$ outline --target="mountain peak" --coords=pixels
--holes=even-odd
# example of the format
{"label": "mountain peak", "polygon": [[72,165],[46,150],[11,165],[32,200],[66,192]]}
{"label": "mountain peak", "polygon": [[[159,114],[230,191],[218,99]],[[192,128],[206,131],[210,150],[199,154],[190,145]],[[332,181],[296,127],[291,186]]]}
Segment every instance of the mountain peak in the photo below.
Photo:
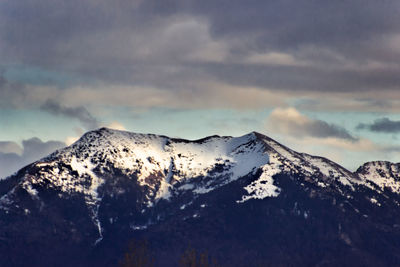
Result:
{"label": "mountain peak", "polygon": [[[0,215],[5,218],[0,224],[7,236],[15,235],[19,241],[22,229],[30,235],[35,224],[43,227],[34,233],[47,240],[60,232],[58,244],[64,244],[66,239],[90,247],[115,246],[115,236],[121,238],[148,234],[156,240],[160,234],[171,234],[173,240],[195,225],[202,227],[205,234],[214,231],[230,237],[238,229],[234,225],[251,233],[250,238],[245,237],[239,241],[250,242],[248,248],[254,247],[253,238],[261,233],[269,233],[261,240],[274,240],[289,230],[291,246],[294,235],[299,235],[294,229],[309,229],[309,236],[319,232],[314,230],[327,220],[322,229],[330,229],[329,235],[324,234],[321,242],[325,242],[327,237],[333,236],[334,248],[342,240],[346,246],[357,246],[358,233],[351,236],[346,231],[354,226],[354,221],[362,222],[374,220],[374,213],[381,219],[385,212],[376,209],[396,210],[400,205],[400,185],[399,164],[378,161],[366,163],[354,173],[327,159],[297,152],[258,132],[253,132],[237,137],[215,135],[196,140],[189,140],[151,134],[144,134],[115,130],[104,127],[84,134],[77,142],[46,157],[28,166],[7,180],[0,182]],[[10,246],[0,246],[0,252],[6,251],[5,247],[25,247],[28,242]],[[303,248],[308,239],[302,239],[296,251]],[[395,228],[396,222],[391,222],[384,229]],[[221,236],[215,239],[211,244],[217,242]],[[188,232],[197,233],[197,229]],[[221,217],[225,224],[220,224]]]}
{"label": "mountain peak", "polygon": [[372,161],[364,164],[357,169],[356,174],[363,180],[367,183],[378,190],[383,191],[386,189],[396,193],[400,193],[400,163],[394,163],[386,161]]}
{"label": "mountain peak", "polygon": [[278,195],[279,188],[275,186],[273,176],[279,173],[300,174],[306,177],[310,177],[309,182],[319,187],[330,186],[339,192],[344,185],[354,189],[355,185],[362,183],[363,177],[361,173],[352,173],[339,165],[327,159],[297,152],[258,132],[253,132],[239,137],[221,136],[216,135],[192,141],[184,139],[172,138],[160,135],[135,133],[110,129],[104,127],[99,129],[86,133],[74,144],[56,152],[32,165],[44,170],[28,181],[34,184],[40,184],[46,181],[52,181],[51,185],[65,192],[80,192],[85,193],[88,205],[97,205],[101,198],[98,190],[109,179],[117,174],[130,179],[134,179],[141,188],[147,200],[143,202],[148,206],[152,206],[161,199],[167,200],[188,190],[196,195],[207,193],[249,175],[261,172],[260,178],[246,188],[249,194],[242,196],[242,201],[254,198],[264,198]]}

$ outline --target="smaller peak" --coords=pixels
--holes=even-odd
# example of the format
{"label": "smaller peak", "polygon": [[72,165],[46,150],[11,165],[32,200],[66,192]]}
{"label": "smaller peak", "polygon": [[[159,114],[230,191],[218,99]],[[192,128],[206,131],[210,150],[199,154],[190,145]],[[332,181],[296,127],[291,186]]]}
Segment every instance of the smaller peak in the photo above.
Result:
{"label": "smaller peak", "polygon": [[[254,131],[249,133],[248,133],[244,135],[232,138],[239,142],[241,142],[258,141],[256,140],[261,141],[262,139],[262,135]],[[228,137],[231,138],[233,137]]]}
{"label": "smaller peak", "polygon": [[240,137],[256,137],[261,136],[261,134],[255,131],[251,131],[253,132],[250,132],[246,134],[245,134],[242,136]]}
{"label": "smaller peak", "polygon": [[91,134],[99,135],[110,134],[120,132],[122,131],[106,127],[103,127],[89,131],[83,135],[88,135],[86,134],[93,135]]}
{"label": "smaller peak", "polygon": [[276,141],[269,137],[264,134],[261,133],[256,131],[253,131],[246,135],[247,136],[252,136],[256,138],[254,139],[260,139],[274,141],[276,143],[277,143]]}
{"label": "smaller peak", "polygon": [[255,136],[256,137],[267,137],[265,135],[260,133],[256,131],[252,131],[251,133],[248,133]]}
{"label": "smaller peak", "polygon": [[373,172],[390,171],[388,170],[399,172],[400,167],[400,163],[395,163],[387,161],[382,161],[373,161],[367,162],[360,166],[356,171],[356,173],[360,174],[364,174],[372,171]]}
{"label": "smaller peak", "polygon": [[258,137],[264,137],[262,138],[267,137],[268,138],[268,136],[266,136],[266,135],[256,131],[252,131],[246,135],[252,135]]}
{"label": "smaller peak", "polygon": [[221,138],[221,136],[217,135],[212,135],[210,136],[209,136],[199,139],[191,141],[194,143],[202,143],[208,141],[212,139]]}
{"label": "smaller peak", "polygon": [[102,127],[94,130],[89,131],[83,134],[79,140],[78,141],[78,142],[83,140],[86,141],[92,141],[100,137],[106,136],[114,132],[115,130],[110,129],[106,127]]}
{"label": "smaller peak", "polygon": [[84,134],[84,136],[90,134],[88,135],[93,134],[99,134],[107,132],[111,132],[109,131],[112,130],[106,127],[100,127],[102,128],[98,128],[96,129],[90,130]]}
{"label": "smaller peak", "polygon": [[96,130],[101,132],[102,131],[108,131],[111,129],[106,127],[102,127],[98,129]]}
{"label": "smaller peak", "polygon": [[260,134],[254,131],[251,132],[243,136],[244,137],[246,137],[254,140],[258,139],[259,135]]}
{"label": "smaller peak", "polygon": [[106,127],[103,127],[99,128],[95,130],[92,131],[94,132],[103,133],[118,132],[119,130],[114,129]]}
{"label": "smaller peak", "polygon": [[382,160],[378,160],[376,161],[372,161],[366,162],[361,166],[360,167],[360,168],[372,166],[379,166],[379,167],[391,165],[397,164],[392,162]]}

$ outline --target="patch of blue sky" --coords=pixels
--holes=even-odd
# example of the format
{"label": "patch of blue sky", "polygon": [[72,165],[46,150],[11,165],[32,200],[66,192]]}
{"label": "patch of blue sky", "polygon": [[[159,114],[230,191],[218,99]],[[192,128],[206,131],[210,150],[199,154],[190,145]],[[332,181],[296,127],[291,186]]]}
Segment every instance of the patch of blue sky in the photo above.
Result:
{"label": "patch of blue sky", "polygon": [[242,110],[220,109],[200,109],[188,110],[172,109],[156,108],[145,110],[133,110],[129,108],[113,108],[113,111],[108,113],[104,119],[109,123],[113,121],[117,121],[121,123],[130,131],[148,133],[153,133],[190,139],[196,139],[215,134],[222,135],[230,135],[239,136],[254,131],[264,132],[264,122],[270,111],[269,109],[261,110]]}
{"label": "patch of blue sky", "polygon": [[28,139],[33,137],[37,137],[44,141],[52,140],[63,141],[69,136],[75,136],[74,128],[80,127],[79,122],[73,119],[59,116],[55,116],[36,109],[29,110],[23,109],[14,110],[16,109],[0,109],[0,141],[9,141],[20,142],[25,139]]}

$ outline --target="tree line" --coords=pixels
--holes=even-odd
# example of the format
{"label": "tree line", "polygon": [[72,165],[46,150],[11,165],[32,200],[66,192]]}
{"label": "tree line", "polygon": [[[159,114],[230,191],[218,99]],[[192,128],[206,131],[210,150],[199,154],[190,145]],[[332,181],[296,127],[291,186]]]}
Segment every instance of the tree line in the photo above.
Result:
{"label": "tree line", "polygon": [[[155,267],[155,259],[150,250],[148,241],[142,240],[136,241],[131,241],[128,247],[128,251],[124,255],[123,259],[118,263],[122,267]],[[179,267],[221,267],[214,258],[210,257],[206,251],[202,251],[200,252],[193,248],[189,246],[181,255],[179,261]]]}

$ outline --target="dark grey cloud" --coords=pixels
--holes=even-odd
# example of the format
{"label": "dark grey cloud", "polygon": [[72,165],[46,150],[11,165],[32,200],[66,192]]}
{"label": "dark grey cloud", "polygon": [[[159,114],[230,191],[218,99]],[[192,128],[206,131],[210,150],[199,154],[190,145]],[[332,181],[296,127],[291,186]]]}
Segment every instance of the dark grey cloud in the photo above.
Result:
{"label": "dark grey cloud", "polygon": [[[181,90],[201,90],[205,80],[242,86],[256,86],[270,90],[334,92],[348,92],[381,91],[398,92],[400,81],[400,50],[398,44],[400,40],[400,2],[396,0],[380,1],[366,0],[321,1],[313,0],[276,0],[272,1],[252,0],[244,2],[237,0],[211,1],[178,0],[158,1],[154,0],[138,1],[119,0],[110,2],[105,0],[57,0],[21,1],[7,0],[0,2],[0,60],[5,64],[20,64],[69,74],[81,83],[104,82],[110,85],[118,84],[151,87],[177,92]],[[254,64],[247,59],[252,56],[261,56],[270,53],[280,53],[291,57],[294,64]]]}
{"label": "dark grey cloud", "polygon": [[0,179],[8,176],[19,170],[21,168],[43,157],[48,155],[56,150],[60,148],[65,147],[65,143],[57,141],[52,141],[44,142],[35,137],[27,140],[23,140],[21,148],[17,143],[9,141],[4,141],[0,142]]}
{"label": "dark grey cloud", "polygon": [[306,116],[302,114],[294,108],[280,109],[278,108],[273,111],[268,118],[267,123],[268,129],[281,133],[286,134],[293,136],[304,137],[329,138],[335,138],[347,140],[354,142],[358,140],[358,138],[354,137],[349,131],[342,127],[338,125],[330,123],[317,119],[313,119]]}
{"label": "dark grey cloud", "polygon": [[68,117],[72,118],[77,119],[83,124],[85,128],[89,130],[99,128],[99,123],[97,119],[84,107],[83,106],[73,107],[67,107],[60,104],[53,100],[47,100],[41,107],[41,109],[52,114],[57,115]]}
{"label": "dark grey cloud", "polygon": [[334,124],[330,124],[324,121],[319,120],[315,120],[305,125],[306,129],[305,132],[306,132],[311,136],[321,138],[332,137],[354,141],[358,139],[354,137],[344,128]]}
{"label": "dark grey cloud", "polygon": [[197,67],[206,69],[210,74],[215,76],[222,81],[233,85],[250,86],[255,86],[263,88],[284,90],[289,91],[310,91],[333,92],[362,92],[374,90],[380,90],[376,88],[383,88],[394,91],[399,89],[400,80],[399,71],[388,71],[384,73],[378,73],[373,70],[367,70],[363,71],[357,70],[325,69],[318,66],[258,66],[246,64],[227,63],[225,64],[208,63],[206,68],[204,64]]}
{"label": "dark grey cloud", "polygon": [[17,105],[19,103],[27,102],[26,99],[27,94],[25,93],[26,91],[26,86],[23,84],[15,82],[11,82],[6,79],[4,75],[4,71],[0,71],[0,95],[1,93],[0,102],[0,107],[13,107]]}
{"label": "dark grey cloud", "polygon": [[368,124],[366,123],[362,123],[358,124],[357,129],[366,129],[373,132],[390,133],[400,133],[400,121],[390,120],[392,119],[386,118],[376,119],[373,123]]}
{"label": "dark grey cloud", "polygon": [[35,160],[39,159],[39,158],[47,155],[56,150],[65,146],[65,142],[55,141],[50,141],[44,142],[39,139],[39,138],[36,137],[25,140],[23,140],[22,143],[23,151],[22,156],[27,159],[31,160]]}

